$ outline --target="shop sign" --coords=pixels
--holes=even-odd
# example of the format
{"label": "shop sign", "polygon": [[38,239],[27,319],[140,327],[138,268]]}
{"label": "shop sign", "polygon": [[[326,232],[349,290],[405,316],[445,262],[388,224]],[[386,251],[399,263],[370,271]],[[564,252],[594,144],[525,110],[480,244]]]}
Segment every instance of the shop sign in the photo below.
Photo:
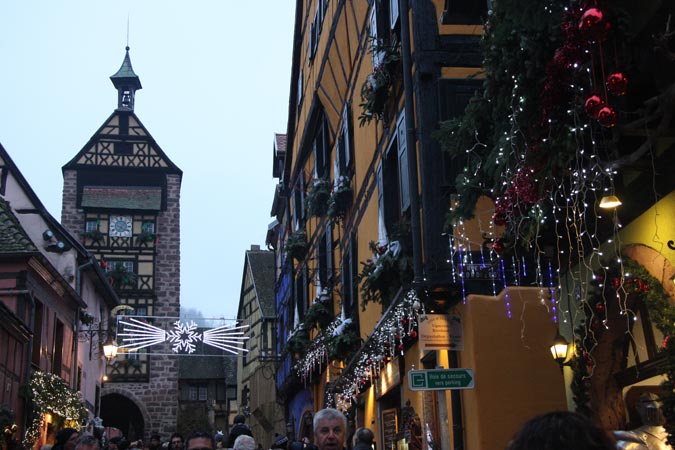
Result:
{"label": "shop sign", "polygon": [[464,350],[463,343],[462,320],[461,315],[451,314],[423,314],[419,316],[418,326],[419,332],[419,342],[421,350]]}

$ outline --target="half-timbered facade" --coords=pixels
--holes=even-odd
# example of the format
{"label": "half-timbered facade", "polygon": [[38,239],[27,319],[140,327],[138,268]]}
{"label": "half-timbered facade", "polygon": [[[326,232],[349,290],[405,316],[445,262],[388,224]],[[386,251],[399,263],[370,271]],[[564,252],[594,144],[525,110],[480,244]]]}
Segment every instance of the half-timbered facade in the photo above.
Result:
{"label": "half-timbered facade", "polygon": [[[140,80],[132,69],[128,47],[122,66],[111,79],[118,92],[118,106],[71,161],[63,167],[64,185],[62,220],[96,256],[104,267],[122,302],[132,314],[146,316],[159,327],[179,316],[179,280],[180,208],[179,201],[182,171],[172,163],[134,113],[135,92],[141,88]],[[130,438],[140,438],[151,432],[159,432],[165,439],[176,428],[178,361],[166,356],[148,356],[143,349],[136,352],[119,355],[108,369],[109,382],[105,385],[102,416],[107,425],[119,427]]]}
{"label": "half-timbered facade", "polygon": [[[0,205],[1,233],[0,264],[3,268],[0,295],[0,381],[4,387],[0,399],[5,414],[7,408],[13,412],[18,437],[31,436],[26,440],[35,446],[53,442],[55,430],[68,424],[67,414],[55,405],[40,404],[21,394],[22,386],[34,386],[35,380],[48,374],[56,376],[70,391],[70,395],[80,398],[86,411],[82,425],[89,426],[100,413],[101,390],[106,364],[102,347],[110,330],[109,320],[110,312],[119,302],[103,271],[92,254],[48,212],[4,148],[0,147]],[[67,395],[64,390],[52,395]]]}
{"label": "half-timbered facade", "polygon": [[[630,4],[506,2],[438,0],[315,0],[297,3],[288,121],[283,151],[274,150],[274,176],[280,178],[273,205],[276,222],[267,237],[277,252],[277,313],[280,366],[276,382],[295,437],[311,437],[311,414],[325,405],[340,408],[349,416],[351,429],[360,426],[374,427],[379,447],[386,449],[504,448],[515,431],[532,415],[556,409],[583,409],[609,429],[658,424],[638,419],[641,395],[660,396],[672,406],[672,340],[662,336],[675,331],[663,315],[672,313],[673,241],[663,237],[662,230],[671,228],[672,179],[658,170],[671,160],[673,120],[672,111],[673,57],[669,18],[674,7],[654,0],[647,9]],[[558,332],[579,347],[555,363],[548,349]],[[620,193],[631,205],[612,213],[602,197]],[[458,369],[430,382],[424,369]],[[667,408],[665,425],[673,433],[671,408]],[[467,383],[439,386],[455,376]],[[437,343],[429,324],[439,320]],[[597,18],[602,27],[589,30],[589,22]],[[592,108],[599,98],[604,117]]]}
{"label": "half-timbered facade", "polygon": [[[479,338],[491,322],[477,320],[470,331],[465,330],[467,352],[461,361],[458,352],[420,346],[414,326],[420,313],[461,314],[462,301],[470,293],[496,297],[486,308],[499,308],[496,273],[457,275],[456,269],[468,257],[453,250],[445,224],[456,177],[464,166],[445,157],[432,133],[440,122],[460,114],[481,84],[481,51],[479,43],[488,2],[370,0],[316,0],[297,3],[288,121],[284,152],[275,152],[274,173],[279,179],[273,209],[278,225],[268,235],[277,251],[277,292],[278,350],[282,356],[276,381],[295,437],[312,437],[312,413],[325,405],[342,409],[350,419],[350,431],[359,426],[374,427],[380,448],[394,448],[402,435],[412,436],[421,447],[442,441],[442,448],[462,448],[466,439],[477,439],[486,420],[461,421],[468,410],[485,414],[499,403],[520,402],[520,410],[501,420],[500,429],[507,430],[538,410],[564,406],[564,392],[547,389],[551,379],[558,379],[559,371],[547,352],[512,351],[507,366],[518,374],[525,365],[538,374],[537,380],[527,379],[537,405],[516,397],[524,385],[494,384],[498,398],[463,395],[451,390],[418,392],[408,387],[410,369],[459,367],[474,356],[495,353]],[[555,325],[544,320],[542,326],[529,328],[526,338],[515,327],[504,332],[503,340],[525,339],[543,351]],[[511,300],[521,307],[539,302],[533,290]],[[546,314],[542,309],[532,309],[533,314]],[[477,235],[478,243],[491,237]],[[466,284],[457,277],[471,278]]]}
{"label": "half-timbered facade", "polygon": [[253,245],[245,253],[239,304],[236,319],[249,327],[247,333],[248,338],[244,346],[245,351],[237,360],[237,410],[247,416],[247,422],[258,442],[265,448],[271,448],[274,442],[274,431],[283,429],[285,423],[283,410],[277,402],[275,384],[276,352],[274,347],[275,337],[274,270],[274,253],[268,250],[261,250],[259,245]]}

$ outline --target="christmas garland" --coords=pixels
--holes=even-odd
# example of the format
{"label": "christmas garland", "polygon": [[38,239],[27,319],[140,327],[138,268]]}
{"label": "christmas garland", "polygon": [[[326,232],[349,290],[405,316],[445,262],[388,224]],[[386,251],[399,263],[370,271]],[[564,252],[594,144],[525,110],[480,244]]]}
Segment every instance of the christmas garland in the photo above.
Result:
{"label": "christmas garland", "polygon": [[614,106],[627,89],[628,79],[618,68],[619,42],[626,39],[621,29],[612,22],[618,14],[608,2],[596,1],[545,2],[535,3],[518,0],[503,0],[495,3],[482,39],[485,75],[482,91],[473,97],[462,115],[442,123],[435,137],[463,170],[456,178],[457,197],[447,217],[447,227],[474,217],[477,200],[482,196],[492,197],[495,203],[494,224],[506,227],[502,241],[508,248],[519,244],[527,248],[538,238],[543,225],[554,226],[553,213],[575,207],[582,211],[567,214],[583,216],[587,200],[599,187],[610,184],[611,174],[601,168],[612,156],[610,143],[612,136],[611,128],[618,124],[618,115]]}
{"label": "christmas garland", "polygon": [[675,340],[670,337],[675,335],[675,307],[660,281],[650,274],[645,267],[628,257],[623,256],[619,263],[607,264],[601,269],[595,272],[586,299],[582,304],[587,319],[575,331],[576,353],[571,363],[573,374],[571,388],[578,412],[590,416],[592,411],[589,402],[590,398],[588,394],[589,378],[592,374],[594,365],[593,352],[597,343],[597,336],[602,333],[608,299],[624,299],[629,296],[634,296],[635,301],[644,303],[648,309],[650,320],[654,326],[666,336],[661,352],[665,355],[665,362],[661,372],[667,379],[661,384],[666,393],[661,395],[662,409],[666,422],[664,426],[668,434],[668,443],[675,446]]}
{"label": "christmas garland", "polygon": [[69,388],[66,382],[56,375],[39,371],[34,371],[30,381],[28,394],[33,405],[34,414],[33,419],[27,429],[23,442],[24,448],[31,448],[39,437],[45,413],[50,413],[64,418],[69,424],[78,428],[88,420],[88,412],[82,401],[79,393]]}

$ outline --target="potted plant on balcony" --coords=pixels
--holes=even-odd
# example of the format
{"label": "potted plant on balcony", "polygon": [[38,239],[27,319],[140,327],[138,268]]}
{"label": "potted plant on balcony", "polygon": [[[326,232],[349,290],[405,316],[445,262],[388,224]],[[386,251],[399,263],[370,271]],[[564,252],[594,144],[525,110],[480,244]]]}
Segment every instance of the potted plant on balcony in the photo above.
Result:
{"label": "potted plant on balcony", "polygon": [[294,259],[299,262],[303,260],[307,254],[308,248],[307,236],[305,230],[298,230],[290,235],[286,240],[284,247],[284,251],[287,257]]}
{"label": "potted plant on balcony", "polygon": [[370,50],[370,54],[377,55],[379,62],[374,68],[372,74],[367,77],[361,88],[361,98],[362,102],[360,105],[362,112],[359,118],[359,125],[363,126],[373,120],[382,120],[386,104],[389,98],[394,82],[398,75],[397,71],[400,59],[399,44],[386,45],[379,40],[373,38]]}
{"label": "potted plant on balcony", "polygon": [[331,183],[327,178],[315,179],[308,192],[307,201],[307,208],[310,215],[314,217],[320,217],[325,215],[328,210],[328,204],[331,192]]}
{"label": "potted plant on balcony", "polygon": [[352,204],[353,192],[351,185],[351,178],[347,176],[342,175],[338,177],[337,183],[331,192],[329,201],[328,202],[328,207],[327,216],[332,220],[344,219],[347,211]]}

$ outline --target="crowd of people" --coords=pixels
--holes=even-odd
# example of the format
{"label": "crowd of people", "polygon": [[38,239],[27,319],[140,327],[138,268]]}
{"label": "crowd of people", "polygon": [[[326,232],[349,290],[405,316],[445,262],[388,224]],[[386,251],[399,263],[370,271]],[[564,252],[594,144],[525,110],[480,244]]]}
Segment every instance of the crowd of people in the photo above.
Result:
{"label": "crowd of people", "polygon": [[[525,423],[508,444],[506,450],[618,450],[648,449],[652,446],[635,446],[632,442],[628,445],[614,435],[602,429],[587,418],[579,414],[566,411],[556,411],[537,416]],[[122,437],[114,437],[107,442],[106,448],[102,449],[99,439],[89,433],[81,435],[75,428],[65,428],[57,433],[55,445],[49,450],[130,450],[134,448],[153,450],[214,450],[224,449],[243,450],[262,450],[262,446],[255,439],[243,416],[237,416],[227,437],[221,433],[213,434],[201,431],[194,431],[185,438],[179,433],[173,433],[167,443],[162,445],[159,435],[153,434],[147,447],[140,441],[128,442]],[[315,413],[313,424],[314,444],[310,443],[307,438],[299,441],[290,441],[286,436],[276,435],[271,450],[344,450],[347,438],[347,419],[338,409],[326,408]],[[374,432],[367,428],[357,428],[350,443],[352,450],[374,450]]]}

